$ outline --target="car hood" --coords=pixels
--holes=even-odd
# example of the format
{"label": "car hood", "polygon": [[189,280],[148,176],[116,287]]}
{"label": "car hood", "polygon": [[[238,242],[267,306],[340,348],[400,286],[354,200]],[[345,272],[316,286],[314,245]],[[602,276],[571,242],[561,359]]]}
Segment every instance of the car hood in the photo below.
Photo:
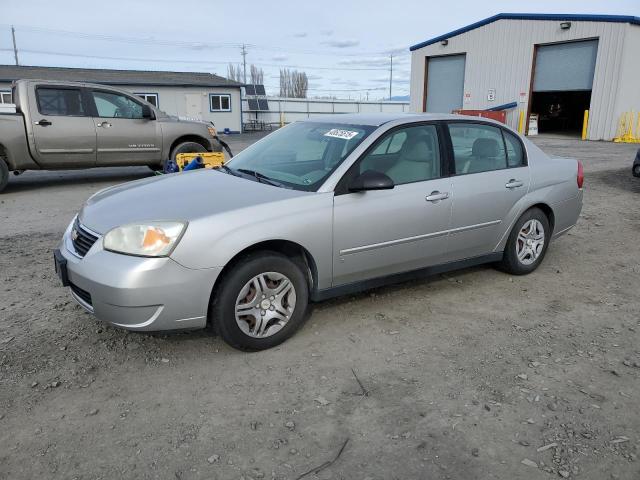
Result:
{"label": "car hood", "polygon": [[189,221],[234,210],[313,194],[313,193],[282,188],[227,174],[217,170],[203,169],[192,172],[170,174],[131,182],[111,187],[97,193],[88,200],[79,214],[80,223],[97,233],[104,234],[112,228],[130,223],[157,220],[172,220]]}

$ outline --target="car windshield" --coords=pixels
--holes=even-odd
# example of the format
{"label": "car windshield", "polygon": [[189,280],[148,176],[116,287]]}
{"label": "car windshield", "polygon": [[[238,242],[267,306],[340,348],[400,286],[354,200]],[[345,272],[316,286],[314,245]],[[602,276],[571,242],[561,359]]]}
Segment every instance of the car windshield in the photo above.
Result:
{"label": "car windshield", "polygon": [[296,122],[280,129],[235,156],[227,165],[235,171],[253,175],[259,182],[261,177],[266,182],[270,180],[281,185],[295,189],[309,191],[316,191],[326,179],[335,169],[375,128],[370,126],[313,122]]}

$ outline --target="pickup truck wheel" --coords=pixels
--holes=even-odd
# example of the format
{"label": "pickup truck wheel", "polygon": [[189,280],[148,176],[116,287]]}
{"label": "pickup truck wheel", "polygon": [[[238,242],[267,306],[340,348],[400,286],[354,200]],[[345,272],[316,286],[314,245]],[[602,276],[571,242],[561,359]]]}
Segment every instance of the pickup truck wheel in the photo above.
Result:
{"label": "pickup truck wheel", "polygon": [[177,145],[172,151],[170,156],[171,160],[176,161],[177,154],[184,153],[203,153],[208,150],[202,145],[198,143],[194,142],[184,142]]}
{"label": "pickup truck wheel", "polygon": [[231,347],[246,351],[256,351],[274,347],[289,338],[304,322],[308,315],[308,301],[309,295],[308,284],[302,269],[291,259],[277,252],[263,251],[249,255],[236,264],[219,280],[220,284],[211,302],[212,327]]}
{"label": "pickup truck wheel", "polygon": [[5,161],[1,158],[0,159],[0,192],[2,192],[7,185],[9,180],[9,170],[7,165]]}

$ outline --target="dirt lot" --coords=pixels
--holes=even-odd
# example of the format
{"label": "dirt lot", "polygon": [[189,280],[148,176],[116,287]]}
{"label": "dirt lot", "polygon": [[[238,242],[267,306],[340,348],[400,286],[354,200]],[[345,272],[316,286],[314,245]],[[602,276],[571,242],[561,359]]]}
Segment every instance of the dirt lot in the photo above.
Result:
{"label": "dirt lot", "polygon": [[[252,354],[236,352],[205,332],[159,335],[129,333],[103,325],[77,307],[53,274],[51,252],[70,219],[88,195],[108,185],[149,175],[141,168],[55,173],[28,173],[12,181],[0,204],[0,479],[257,479],[264,478],[293,479],[335,457],[348,438],[345,449],[334,464],[304,479],[546,479],[551,478],[640,479],[640,180],[629,176],[634,146],[545,138],[535,140],[549,153],[583,159],[586,171],[586,203],[578,227],[551,246],[543,265],[531,276],[513,278],[485,266],[319,304],[309,322],[291,340],[271,351]],[[254,137],[234,140],[237,149]]]}

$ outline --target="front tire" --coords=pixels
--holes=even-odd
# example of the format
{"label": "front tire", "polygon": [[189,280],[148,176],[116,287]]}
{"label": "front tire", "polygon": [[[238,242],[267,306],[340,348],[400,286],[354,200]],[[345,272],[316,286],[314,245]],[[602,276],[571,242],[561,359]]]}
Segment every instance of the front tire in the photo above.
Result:
{"label": "front tire", "polygon": [[551,236],[551,231],[549,221],[546,215],[539,208],[533,208],[526,211],[518,220],[513,227],[506,245],[503,258],[499,266],[503,271],[515,275],[522,275],[530,273],[538,267],[544,258]]}
{"label": "front tire", "polygon": [[7,185],[9,180],[9,170],[7,165],[5,161],[1,158],[0,159],[0,192],[2,192]]}
{"label": "front tire", "polygon": [[231,347],[247,351],[256,351],[271,348],[283,342],[295,333],[307,317],[309,293],[307,280],[299,265],[287,257],[276,252],[259,252],[250,255],[241,260],[226,274],[219,280],[220,284],[212,300],[211,311],[213,328]]}
{"label": "front tire", "polygon": [[633,176],[638,177],[640,177],[640,164],[638,164],[633,166],[632,171]]}
{"label": "front tire", "polygon": [[183,142],[173,147],[175,148],[171,151],[170,158],[175,162],[178,154],[183,153],[203,153],[208,150],[202,145],[196,142]]}

